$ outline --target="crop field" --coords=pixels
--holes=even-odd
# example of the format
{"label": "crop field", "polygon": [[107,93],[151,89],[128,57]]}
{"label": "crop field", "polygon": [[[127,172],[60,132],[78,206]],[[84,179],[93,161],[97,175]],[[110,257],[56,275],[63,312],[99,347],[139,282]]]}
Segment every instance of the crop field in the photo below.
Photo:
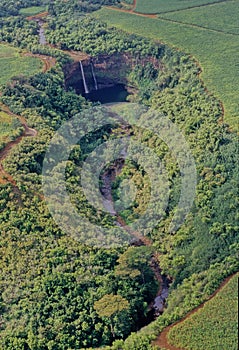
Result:
{"label": "crop field", "polygon": [[26,56],[20,53],[20,51],[10,46],[4,44],[0,44],[0,69],[1,73],[0,78],[0,85],[4,84],[8,81],[14,76],[24,75],[25,76],[30,76],[36,73],[42,69],[42,62],[37,58]]}
{"label": "crop field", "polygon": [[33,16],[42,12],[46,11],[46,7],[40,6],[34,6],[30,7],[24,8],[19,11],[20,14],[27,17],[28,16]]}
{"label": "crop field", "polygon": [[169,19],[178,22],[180,22],[197,26],[201,26],[205,28],[217,31],[221,31],[225,33],[239,35],[239,23],[238,19],[239,9],[239,1],[234,1],[224,2],[212,5],[179,11],[172,12],[159,15],[161,19],[162,18]]}
{"label": "crop field", "polygon": [[[223,104],[225,112],[223,120],[235,130],[239,130],[238,120],[239,112],[238,98],[239,84],[238,55],[239,39],[239,35],[234,35],[223,32],[200,27],[192,24],[176,22],[165,18],[153,18],[145,17],[135,14],[123,12],[106,8],[104,8],[94,14],[109,24],[126,31],[144,36],[164,43],[172,47],[177,48],[186,53],[193,56],[199,63],[202,68],[202,72],[201,76],[208,90],[216,96]],[[213,5],[211,24],[218,22],[217,26],[222,27],[224,12],[223,13],[222,3]],[[239,5],[236,1],[229,2],[228,11],[231,13],[235,12],[234,19]],[[193,9],[195,10],[190,10],[192,22],[196,15],[198,8]],[[224,31],[230,30],[231,19]],[[176,13],[180,16],[180,10]],[[218,13],[222,15],[218,18]],[[216,7],[219,6],[218,12]],[[201,17],[198,21],[202,21]]]}
{"label": "crop field", "polygon": [[135,11],[142,13],[149,14],[163,13],[171,11],[180,10],[190,8],[207,5],[212,3],[224,1],[222,0],[189,0],[191,1],[185,0],[169,0],[171,1],[163,0],[137,0],[137,3]]}
{"label": "crop field", "polygon": [[238,306],[238,281],[239,273],[231,278],[227,284],[209,301],[200,309],[182,322],[172,327],[168,335],[169,343],[184,349],[211,350],[220,350],[224,349],[237,350],[238,346],[237,332],[238,326],[238,318],[237,314]]}
{"label": "crop field", "polygon": [[2,149],[6,144],[14,139],[21,134],[22,130],[21,124],[19,120],[15,117],[8,114],[2,111],[0,111],[0,149]]}

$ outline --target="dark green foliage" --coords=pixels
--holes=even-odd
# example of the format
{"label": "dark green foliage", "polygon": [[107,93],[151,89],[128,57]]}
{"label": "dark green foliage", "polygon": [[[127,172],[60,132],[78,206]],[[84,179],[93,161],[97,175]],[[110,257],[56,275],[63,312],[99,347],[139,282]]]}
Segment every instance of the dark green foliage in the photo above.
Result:
{"label": "dark green foliage", "polygon": [[[160,256],[160,263],[163,271],[174,278],[166,312],[144,333],[133,333],[126,341],[122,340],[133,331],[137,331],[139,322],[146,311],[148,302],[154,297],[157,287],[150,265],[151,250],[145,247],[102,250],[83,246],[58,228],[49,213],[41,195],[41,167],[48,142],[56,129],[66,120],[91,105],[84,98],[64,89],[64,76],[60,65],[45,74],[40,73],[29,79],[16,78],[2,89],[1,100],[15,112],[25,116],[29,125],[39,130],[35,138],[24,139],[4,162],[4,167],[14,178],[19,191],[9,185],[1,185],[0,198],[0,249],[1,289],[0,308],[1,312],[0,347],[4,350],[26,350],[75,349],[108,345],[118,338],[111,349],[152,349],[150,334],[159,332],[168,324],[178,319],[208,297],[215,289],[223,278],[238,268],[238,246],[236,214],[236,183],[238,172],[236,167],[237,145],[236,135],[230,133],[224,123],[217,123],[223,111],[217,100],[207,92],[198,77],[198,68],[188,56],[134,36],[119,32],[94,19],[86,17],[80,21],[70,17],[72,10],[56,19],[53,13],[61,10],[53,5],[48,35],[48,39],[60,47],[86,51],[94,56],[103,53],[128,52],[138,61],[127,78],[137,90],[132,99],[152,107],[170,118],[180,128],[191,148],[196,161],[198,182],[195,203],[183,226],[172,235],[167,232],[180,191],[180,177],[178,168],[164,143],[146,130],[133,128],[132,132],[143,144],[154,149],[167,168],[170,185],[170,203],[165,217],[153,231],[151,237]],[[90,152],[105,139],[109,138],[112,130],[111,126],[84,139],[73,151],[66,172],[66,183],[70,194],[80,210],[97,222],[112,226],[112,220],[109,215],[102,215],[89,205],[81,193],[76,191],[79,180],[77,169]],[[23,47],[30,45],[31,38],[36,38],[34,23],[31,28],[19,19],[7,20],[1,30],[4,40],[22,45],[14,36],[16,32],[27,33]],[[94,307],[96,302],[108,296],[120,296],[128,307],[118,314],[112,313],[112,320],[97,313]],[[161,70],[155,69],[154,60],[159,60]],[[14,24],[12,35],[5,24]],[[146,205],[143,201],[137,203],[137,210]],[[141,171],[141,178],[147,181],[146,175]],[[149,62],[140,61],[141,57],[147,58]],[[142,197],[146,193],[142,185]],[[40,49],[37,45],[33,45],[36,51]]]}
{"label": "dark green foliage", "polygon": [[[64,90],[62,72],[59,67],[44,74],[40,73],[28,79],[16,79],[4,88],[1,97],[14,111],[25,115],[30,126],[37,128],[39,134],[34,138],[27,138],[19,145],[14,148],[10,158],[5,161],[4,166],[7,171],[13,174],[20,192],[14,193],[8,198],[9,186],[2,186],[0,222],[2,258],[0,263],[1,271],[0,289],[2,290],[2,322],[0,332],[0,347],[5,350],[16,349],[54,349],[56,343],[59,349],[97,346],[109,344],[116,338],[122,338],[138,329],[138,320],[144,315],[146,302],[150,300],[157,287],[153,274],[149,273],[143,285],[141,276],[128,280],[116,273],[117,261],[125,249],[110,250],[87,248],[71,238],[57,227],[50,215],[40,193],[41,180],[40,178],[42,162],[48,142],[55,129],[59,127],[63,121],[90,105],[80,96]],[[94,303],[108,294],[117,294],[127,301],[127,310],[117,315],[112,315],[112,319],[98,315],[94,309]],[[80,164],[76,146],[66,171],[67,185],[72,195],[72,200],[77,202],[79,209],[85,211],[86,215],[93,216],[92,209],[84,206],[84,201],[77,191],[73,191],[78,181],[75,165]],[[94,144],[100,138],[108,134],[111,129],[107,128],[84,140],[81,145],[83,159],[92,148],[83,146],[90,140]],[[148,272],[150,255],[148,254],[144,260],[134,266],[140,270]],[[110,217],[104,216],[105,224],[111,225]],[[95,220],[103,220],[97,214]],[[5,285],[6,278],[9,283]]]}
{"label": "dark green foliage", "polygon": [[99,10],[103,5],[116,5],[120,3],[120,0],[85,0],[79,1],[75,0],[71,0],[70,3],[67,3],[63,0],[55,0],[50,3],[48,7],[49,14],[52,15],[56,16],[67,15],[72,16],[73,14],[76,18],[80,13],[88,13]]}
{"label": "dark green foliage", "polygon": [[22,48],[29,46],[38,44],[38,24],[32,21],[27,21],[19,17],[10,17],[8,18],[0,18],[0,40]]}
{"label": "dark green foliage", "polygon": [[[49,30],[46,32],[47,40],[52,44],[58,45],[62,49],[71,49],[88,53],[92,56],[96,56],[100,54],[111,54],[119,52],[126,52],[133,53],[139,57],[142,57],[151,55],[159,58],[162,48],[163,47],[157,46],[148,40],[134,35],[130,35],[123,32],[118,31],[113,28],[109,28],[106,24],[90,17],[82,17],[79,19],[69,18],[65,15],[58,18],[52,18],[49,22]],[[72,35],[73,31],[77,35]]]}
{"label": "dark green foliage", "polygon": [[19,9],[31,6],[37,6],[42,4],[44,2],[41,0],[20,0],[16,2],[15,1],[3,0],[2,0],[0,4],[0,17],[14,16],[19,14]]}

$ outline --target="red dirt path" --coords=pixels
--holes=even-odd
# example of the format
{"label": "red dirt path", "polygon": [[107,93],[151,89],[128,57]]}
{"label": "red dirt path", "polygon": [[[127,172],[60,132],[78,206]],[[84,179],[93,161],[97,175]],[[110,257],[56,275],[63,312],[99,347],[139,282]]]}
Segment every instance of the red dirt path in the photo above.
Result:
{"label": "red dirt path", "polygon": [[176,325],[182,322],[194,314],[199,310],[204,307],[204,305],[216,295],[229,281],[232,277],[238,273],[239,272],[237,272],[232,275],[226,278],[221,284],[218,288],[208,299],[193,310],[191,311],[184,317],[175,323],[165,328],[160,334],[156,340],[157,341],[154,341],[153,345],[157,345],[168,350],[185,350],[183,349],[175,346],[169,343],[168,339],[167,337],[170,330]]}
{"label": "red dirt path", "polygon": [[119,8],[112,6],[107,6],[108,9],[117,11],[122,12],[130,13],[133,14],[143,17],[153,18],[157,18],[157,15],[155,14],[146,14],[140,13],[136,11],[135,11],[137,3],[137,0],[134,0],[132,6],[132,8],[128,10],[127,9]]}
{"label": "red dirt path", "polygon": [[134,7],[131,9],[130,10],[118,8],[110,6],[107,6],[108,9],[115,11],[128,13],[137,15],[138,16],[152,18],[158,18],[156,14],[145,14],[134,11]]}
{"label": "red dirt path", "polygon": [[31,20],[40,19],[45,17],[48,16],[49,13],[46,11],[35,15],[26,17],[27,20]]}
{"label": "red dirt path", "polygon": [[51,69],[51,68],[55,66],[57,61],[56,58],[49,56],[40,54],[26,53],[25,56],[35,57],[40,59],[43,63],[43,71],[44,73]]}
{"label": "red dirt path", "polygon": [[37,131],[35,129],[29,128],[24,117],[15,114],[11,112],[9,108],[5,105],[4,104],[0,104],[0,109],[6,113],[19,119],[24,129],[24,130],[23,134],[18,137],[14,140],[8,143],[0,152],[0,183],[3,184],[10,183],[14,186],[15,192],[19,192],[19,190],[15,181],[11,175],[5,171],[2,162],[9,154],[13,147],[20,143],[23,138],[29,136],[33,137],[37,135]]}

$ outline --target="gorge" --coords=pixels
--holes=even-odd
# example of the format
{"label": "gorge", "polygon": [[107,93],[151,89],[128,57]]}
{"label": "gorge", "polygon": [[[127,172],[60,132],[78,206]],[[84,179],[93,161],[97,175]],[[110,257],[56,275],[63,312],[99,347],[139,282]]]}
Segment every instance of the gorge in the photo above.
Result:
{"label": "gorge", "polygon": [[[199,75],[202,70],[191,56],[168,46],[110,27],[78,9],[79,1],[54,0],[49,9],[51,13],[37,32],[37,25],[21,18],[4,25],[0,32],[3,38],[23,47],[33,55],[47,55],[50,65],[28,77],[14,76],[10,82],[1,88],[1,101],[16,117],[20,116],[27,137],[18,138],[1,152],[0,157],[3,164],[0,171],[5,183],[1,183],[0,218],[0,261],[1,267],[0,294],[0,348],[6,350],[32,349],[37,350],[98,348],[128,350],[155,349],[153,341],[165,327],[181,319],[191,310],[204,302],[226,276],[238,270],[238,242],[236,216],[236,152],[238,143],[235,136],[224,122],[222,105],[215,96],[209,93]],[[90,111],[81,128],[87,134],[73,148],[67,163],[61,162],[56,168],[56,177],[48,176],[58,188],[65,187],[79,215],[88,219],[91,224],[130,232],[133,239],[118,247],[104,248],[105,236],[100,247],[83,243],[73,237],[71,229],[65,231],[54,221],[42,192],[42,165],[50,141],[61,127],[75,116],[86,115]],[[136,229],[132,232],[128,226],[145,211],[151,191],[151,182],[143,165],[128,161],[126,152],[112,163],[107,163],[97,184],[105,200],[105,212],[86,199],[81,184],[81,174],[85,160],[96,152],[98,145],[124,137],[138,140],[141,146],[151,149],[165,167],[170,185],[169,201],[161,221],[142,237]],[[161,116],[167,116],[184,134],[196,161],[198,182],[193,207],[182,226],[175,232],[168,233],[168,227],[177,208],[181,187],[180,171],[177,160],[162,139],[155,134]],[[112,108],[113,114],[121,105],[122,118],[128,113],[130,125],[137,111],[136,103],[146,110],[151,108],[157,112],[156,117],[143,112],[141,120],[152,126],[152,130],[136,125],[130,128],[122,122],[97,128],[96,119],[89,108],[97,106],[99,120],[105,122],[105,115],[99,112]],[[131,202],[130,206],[122,209],[119,202],[121,192]],[[133,196],[129,187],[123,185],[129,179],[135,184],[137,194]],[[56,196],[53,200],[57,210],[66,209]],[[64,169],[65,181],[58,182],[57,171]],[[65,142],[60,137],[54,149],[55,154]],[[86,224],[80,234],[91,233],[91,225]],[[149,170],[159,168],[157,158],[152,157],[152,163],[157,165]],[[102,305],[99,314],[94,306],[98,303]],[[117,104],[127,98],[130,102]],[[105,106],[99,105],[93,101],[101,101]],[[148,214],[150,225],[152,215]],[[66,219],[63,212],[62,221]]]}
{"label": "gorge", "polygon": [[129,94],[126,85],[127,83],[125,75],[129,67],[120,67],[120,71],[116,68],[117,62],[115,62],[116,56],[112,57],[103,56],[105,57],[90,58],[87,60],[76,62],[66,68],[66,85],[67,89],[73,88],[77,94],[81,94],[87,99],[93,102],[109,103],[112,102],[124,102]]}

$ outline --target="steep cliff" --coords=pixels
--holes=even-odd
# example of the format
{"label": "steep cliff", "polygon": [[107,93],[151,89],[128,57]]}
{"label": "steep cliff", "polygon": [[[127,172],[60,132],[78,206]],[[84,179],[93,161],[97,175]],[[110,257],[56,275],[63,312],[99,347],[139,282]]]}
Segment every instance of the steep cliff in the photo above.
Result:
{"label": "steep cliff", "polygon": [[[97,87],[100,89],[118,84],[123,84],[127,87],[132,88],[129,83],[128,77],[130,72],[135,65],[139,64],[144,65],[150,61],[158,70],[159,64],[158,60],[149,57],[141,59],[133,57],[130,53],[116,53],[111,55],[101,55],[95,58],[91,58],[82,60],[82,63],[87,84],[90,91],[95,89],[95,81],[94,77],[92,73],[92,69],[94,70],[94,74],[97,81]],[[66,89],[71,87],[75,89],[77,93],[84,93],[84,86],[82,77],[82,73],[79,62],[75,62],[65,67]]]}

